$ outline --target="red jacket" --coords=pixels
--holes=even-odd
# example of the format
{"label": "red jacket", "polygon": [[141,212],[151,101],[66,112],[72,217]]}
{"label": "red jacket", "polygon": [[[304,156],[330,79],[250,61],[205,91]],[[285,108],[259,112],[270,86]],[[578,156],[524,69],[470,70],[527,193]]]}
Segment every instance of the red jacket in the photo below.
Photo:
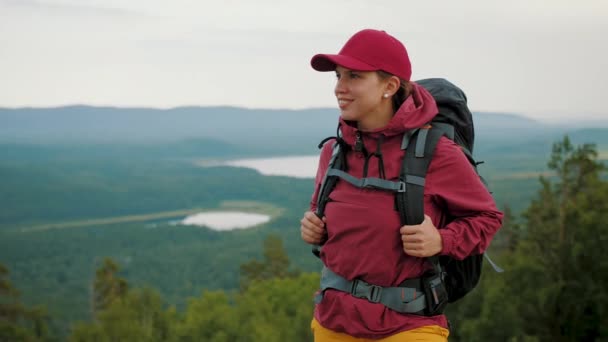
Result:
{"label": "red jacket", "polygon": [[[405,255],[399,230],[401,225],[399,215],[395,208],[395,196],[393,192],[371,189],[360,189],[344,181],[339,181],[330,196],[331,200],[326,206],[325,212],[328,237],[320,256],[324,264],[334,272],[350,280],[358,278],[369,283],[385,287],[396,286],[407,279],[421,276],[432,265],[425,259]],[[424,204],[425,212],[439,229],[443,243],[441,254],[461,259],[471,254],[484,252],[502,222],[502,213],[497,209],[493,199],[477,175],[458,145],[443,136],[437,145],[427,173],[424,194]],[[315,317],[325,328],[363,338],[380,338],[426,325],[437,325],[447,328],[447,321],[444,315],[428,317],[398,313],[378,304],[354,297],[347,293],[331,289],[326,291],[322,302],[315,307]],[[398,179],[404,152],[400,149],[403,133],[413,128],[420,127],[429,122],[437,112],[435,101],[425,89],[414,83],[414,92],[399,109],[386,127],[372,132],[359,132],[354,124],[340,119],[343,138],[352,148],[347,155],[348,173],[358,178],[362,178],[365,158],[362,152],[354,152],[354,145],[357,133],[361,134],[366,149],[371,153],[376,151],[378,138],[382,136],[381,148],[383,156],[385,177],[388,181]],[[330,159],[332,146],[326,143],[321,153],[311,204],[312,212],[316,209],[318,191]],[[378,158],[371,156],[368,167],[368,177],[380,177]],[[454,218],[447,224],[447,217]]]}

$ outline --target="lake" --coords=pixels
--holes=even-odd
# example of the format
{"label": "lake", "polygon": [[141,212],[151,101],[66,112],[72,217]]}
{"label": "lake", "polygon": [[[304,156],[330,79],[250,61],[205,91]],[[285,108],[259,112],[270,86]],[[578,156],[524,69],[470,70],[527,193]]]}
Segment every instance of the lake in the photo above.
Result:
{"label": "lake", "polygon": [[261,158],[242,159],[225,161],[221,164],[230,166],[252,168],[264,175],[275,176],[285,176],[297,178],[314,178],[316,174],[316,170],[318,165],[319,155],[313,156],[293,156],[283,157]]}
{"label": "lake", "polygon": [[187,225],[202,226],[210,228],[214,230],[223,231],[238,229],[244,229],[268,222],[270,220],[270,216],[261,214],[230,211],[219,211],[215,212],[204,212],[188,216],[180,221],[172,221],[173,224]]}
{"label": "lake", "polygon": [[[216,161],[210,160],[198,162],[197,165],[205,167],[223,165],[237,167],[242,167],[254,169],[264,175],[273,176],[285,176],[297,178],[315,178],[319,155],[313,156],[294,156],[242,159],[223,161]],[[267,222],[271,219],[268,215],[238,212],[219,211],[217,212],[205,212],[189,216],[182,220],[172,222],[173,224],[203,226],[220,231],[224,231],[236,229],[246,229]]]}

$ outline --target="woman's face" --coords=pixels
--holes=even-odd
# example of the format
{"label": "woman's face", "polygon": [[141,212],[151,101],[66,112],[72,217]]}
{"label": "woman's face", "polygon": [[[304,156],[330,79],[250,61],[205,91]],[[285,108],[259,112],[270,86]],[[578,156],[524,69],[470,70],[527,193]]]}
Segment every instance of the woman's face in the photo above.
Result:
{"label": "woman's face", "polygon": [[356,121],[362,123],[366,121],[373,121],[382,108],[383,95],[386,88],[386,84],[375,71],[354,71],[337,65],[336,74],[337,79],[335,89],[335,93],[341,113],[342,119]]}

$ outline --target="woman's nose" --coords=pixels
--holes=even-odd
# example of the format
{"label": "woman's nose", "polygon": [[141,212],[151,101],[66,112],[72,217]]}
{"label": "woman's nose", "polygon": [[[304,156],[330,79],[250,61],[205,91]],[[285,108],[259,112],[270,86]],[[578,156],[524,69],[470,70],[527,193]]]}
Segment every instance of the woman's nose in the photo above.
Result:
{"label": "woman's nose", "polygon": [[346,86],[345,88],[345,83],[343,80],[339,79],[337,81],[336,79],[335,92],[336,94],[343,93],[345,92]]}

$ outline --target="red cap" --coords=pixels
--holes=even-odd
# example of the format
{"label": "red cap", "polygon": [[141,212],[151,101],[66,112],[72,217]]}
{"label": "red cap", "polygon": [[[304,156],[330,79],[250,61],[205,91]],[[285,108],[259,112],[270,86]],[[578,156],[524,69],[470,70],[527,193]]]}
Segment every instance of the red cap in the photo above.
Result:
{"label": "red cap", "polygon": [[405,46],[398,40],[384,31],[369,29],[365,29],[354,34],[346,43],[338,54],[317,54],[311,60],[311,66],[318,71],[334,71],[337,65],[353,70],[364,71],[373,71],[382,70],[409,82],[411,75],[411,64]]}

